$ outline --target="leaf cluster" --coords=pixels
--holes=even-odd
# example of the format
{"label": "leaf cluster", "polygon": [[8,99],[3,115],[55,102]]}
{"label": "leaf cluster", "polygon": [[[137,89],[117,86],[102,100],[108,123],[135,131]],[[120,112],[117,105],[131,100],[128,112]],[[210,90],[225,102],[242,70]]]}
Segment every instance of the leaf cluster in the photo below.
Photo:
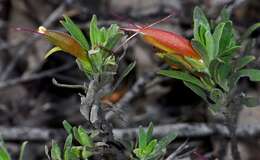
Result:
{"label": "leaf cluster", "polygon": [[[1,138],[0,141],[0,160],[12,160],[12,159],[7,149],[6,148],[6,147],[3,140]],[[19,160],[23,160],[25,148],[28,142],[26,141],[24,142],[23,142],[20,149]]]}
{"label": "leaf cluster", "polygon": [[[83,159],[85,160],[91,157],[94,153],[93,152],[94,147],[95,149],[95,144],[93,140],[93,139],[96,135],[96,133],[89,133],[83,128],[81,126],[77,127],[72,127],[67,121],[63,121],[63,125],[68,135],[65,142],[63,149],[63,151],[55,141],[52,141],[52,146],[50,152],[50,156],[49,153],[48,147],[45,147],[45,151],[47,156],[49,160],[78,160]],[[73,142],[77,144],[78,145],[74,145]]]}
{"label": "leaf cluster", "polygon": [[[247,65],[255,59],[255,57],[250,55],[241,56],[238,54],[242,41],[236,39],[236,32],[229,15],[228,11],[224,8],[221,12],[219,18],[211,24],[200,7],[196,7],[193,14],[194,28],[194,36],[191,42],[194,49],[200,54],[202,65],[201,69],[195,68],[197,72],[192,72],[186,69],[182,70],[164,70],[160,71],[160,74],[166,76],[182,80],[186,86],[206,101],[215,104],[219,106],[225,102],[225,98],[237,84],[238,80],[242,77],[248,77],[252,81],[260,81],[260,70],[246,68]],[[246,36],[242,36],[243,39],[248,36],[256,29],[260,26],[256,24],[249,28],[250,29],[246,32]]]}
{"label": "leaf cluster", "polygon": [[138,139],[138,146],[133,151],[136,156],[139,160],[153,160],[161,158],[166,152],[166,147],[175,139],[177,135],[175,133],[171,133],[168,135],[162,138],[161,140],[153,139],[152,135],[153,133],[153,125],[154,124],[150,123],[147,129],[147,131],[145,131],[143,127],[141,127],[139,128]]}
{"label": "leaf cluster", "polygon": [[113,54],[112,50],[121,38],[123,34],[119,29],[118,25],[113,24],[108,28],[103,27],[99,28],[97,24],[97,19],[95,15],[93,15],[92,19],[89,26],[89,35],[90,43],[80,29],[68,16],[64,16],[64,21],[61,21],[61,23],[64,27],[70,34],[80,45],[86,52],[87,60],[77,59],[80,69],[83,70],[86,75],[91,79],[94,75],[100,75],[106,72],[114,72],[116,68],[117,62],[116,58]]}

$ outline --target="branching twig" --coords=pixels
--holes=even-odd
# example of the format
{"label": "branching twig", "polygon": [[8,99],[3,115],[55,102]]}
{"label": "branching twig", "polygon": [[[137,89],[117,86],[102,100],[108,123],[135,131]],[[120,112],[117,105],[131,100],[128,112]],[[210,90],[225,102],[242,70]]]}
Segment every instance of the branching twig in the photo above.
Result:
{"label": "branching twig", "polygon": [[187,140],[179,146],[175,151],[168,156],[165,160],[176,160],[178,154],[181,152],[186,148],[187,148],[188,144],[187,146],[188,143],[188,140]]}
{"label": "branching twig", "polygon": [[[39,35],[34,35],[33,37],[29,39],[19,48],[17,53],[13,60],[11,61],[5,70],[1,75],[0,77],[0,81],[3,81],[7,79],[9,75],[15,67],[20,58],[24,56],[27,52],[26,52],[33,42],[35,42],[36,39],[39,38]],[[65,5],[63,4],[61,4],[58,8],[54,10],[43,24],[43,26],[47,26],[46,27],[50,26],[52,22],[56,21],[63,13]]]}
{"label": "branching twig", "polygon": [[76,89],[83,89],[81,90],[86,91],[87,89],[88,88],[84,85],[74,85],[64,84],[57,82],[58,81],[54,78],[53,77],[52,82],[53,84],[59,87],[65,88]]}
{"label": "branching twig", "polygon": [[[203,123],[188,124],[186,123],[180,123],[176,124],[171,124],[155,126],[154,129],[154,136],[158,137],[162,137],[172,132],[178,133],[178,138],[188,137],[191,138],[197,138],[210,136],[215,135],[222,135],[226,137],[230,138],[230,134],[226,126],[218,124],[214,126]],[[0,126],[0,135],[2,135],[4,139],[9,140],[48,140],[52,138],[53,134],[59,137],[65,134],[60,134],[60,130],[49,129],[43,128],[19,127],[12,127]],[[238,138],[254,138],[259,137],[260,131],[260,125],[249,125],[239,127],[236,131],[236,135]],[[113,129],[113,134],[116,139],[124,139],[127,134],[129,138],[135,138],[138,133],[138,128],[129,128],[125,129]]]}
{"label": "branching twig", "polygon": [[42,73],[37,73],[29,75],[26,76],[13,79],[3,82],[0,82],[0,90],[5,88],[8,87],[31,81],[36,80],[42,79],[42,78],[51,76],[56,73],[66,70],[73,66],[73,64],[71,63],[69,64],[67,64],[60,67],[56,68],[41,72]]}

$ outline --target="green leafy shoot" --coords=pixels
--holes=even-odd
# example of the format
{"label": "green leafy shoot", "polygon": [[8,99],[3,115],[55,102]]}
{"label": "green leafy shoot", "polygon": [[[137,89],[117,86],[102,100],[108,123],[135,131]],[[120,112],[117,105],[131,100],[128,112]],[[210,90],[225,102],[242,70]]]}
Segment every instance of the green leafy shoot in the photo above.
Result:
{"label": "green leafy shoot", "polygon": [[[52,141],[52,146],[50,152],[50,156],[49,153],[48,147],[44,148],[47,156],[51,160],[73,160],[86,159],[90,158],[93,154],[92,150],[95,146],[93,139],[98,134],[93,132],[95,135],[88,133],[85,129],[80,126],[78,127],[74,127],[66,121],[63,121],[63,125],[68,135],[65,141],[64,145],[63,150],[60,148],[58,144],[54,141]],[[75,144],[72,142],[76,142],[77,140],[77,145],[73,145]]]}
{"label": "green leafy shoot", "polygon": [[211,109],[219,111],[218,107],[225,106],[225,99],[236,86],[240,78],[247,77],[252,81],[260,81],[260,71],[257,69],[246,68],[248,64],[255,60],[255,57],[250,55],[241,56],[239,53],[241,45],[245,39],[250,42],[248,39],[251,33],[260,27],[259,22],[251,26],[242,36],[240,42],[236,36],[236,31],[230,18],[230,14],[226,8],[223,8],[218,19],[215,21],[209,21],[201,8],[195,7],[193,14],[194,28],[193,27],[194,36],[191,42],[192,46],[201,57],[201,60],[197,60],[190,57],[179,58],[179,57],[168,57],[161,53],[158,55],[169,64],[174,64],[176,67],[169,70],[163,70],[159,71],[159,74],[183,81],[185,85],[209,104],[212,104],[207,100],[213,101]]}
{"label": "green leafy shoot", "polygon": [[153,139],[152,137],[153,131],[153,125],[154,124],[150,123],[147,129],[147,131],[143,130],[145,129],[141,127],[139,128],[138,139],[138,147],[133,150],[134,153],[139,160],[152,160],[157,159],[164,155],[167,145],[171,143],[176,137],[176,134],[172,133],[163,138],[159,141],[157,139]]}
{"label": "green leafy shoot", "polygon": [[[12,160],[12,159],[8,151],[7,150],[3,140],[0,138],[0,160]],[[28,142],[26,141],[24,142],[23,142],[20,149],[19,160],[23,160],[25,148]]]}

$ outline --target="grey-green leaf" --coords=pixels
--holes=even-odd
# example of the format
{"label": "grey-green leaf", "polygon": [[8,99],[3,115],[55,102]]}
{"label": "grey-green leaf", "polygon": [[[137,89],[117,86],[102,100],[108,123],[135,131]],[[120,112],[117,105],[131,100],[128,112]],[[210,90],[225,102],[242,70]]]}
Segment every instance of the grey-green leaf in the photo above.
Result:
{"label": "grey-green leaf", "polygon": [[209,62],[215,58],[215,45],[213,37],[210,31],[207,31],[205,34],[206,45],[207,53],[209,58]]}
{"label": "grey-green leaf", "polygon": [[90,147],[93,147],[93,143],[92,140],[86,131],[86,130],[81,127],[78,128],[78,133],[80,141],[80,144],[83,145]]}
{"label": "grey-green leaf", "polygon": [[186,86],[191,89],[194,93],[201,97],[203,100],[207,101],[207,95],[205,91],[201,88],[198,86],[186,81],[183,82],[185,85]]}
{"label": "grey-green leaf", "polygon": [[143,127],[139,127],[138,140],[138,148],[144,148],[147,144],[147,137],[145,131]]}
{"label": "grey-green leaf", "polygon": [[247,77],[252,81],[260,81],[260,70],[256,69],[243,69],[235,73],[232,77],[230,81],[230,86],[232,86],[233,87],[241,77]]}
{"label": "grey-green leaf", "polygon": [[207,86],[206,88],[201,81],[197,78],[188,73],[183,72],[179,71],[169,70],[163,70],[159,71],[159,74],[173,78],[179,79],[180,80],[189,82],[198,86],[206,90],[207,90]]}
{"label": "grey-green leaf", "polygon": [[254,60],[255,60],[255,56],[246,56],[239,58],[236,62],[234,68],[235,71],[237,71],[243,68],[248,64]]}
{"label": "grey-green leaf", "polygon": [[213,36],[215,46],[215,50],[214,57],[216,57],[219,53],[219,47],[222,34],[225,24],[226,23],[221,22],[223,23],[219,23],[216,27],[214,31]]}
{"label": "grey-green leaf", "polygon": [[23,160],[25,150],[26,144],[27,146],[28,141],[24,141],[26,142],[23,142],[21,147],[19,156],[19,160]]}
{"label": "grey-green leaf", "polygon": [[209,57],[207,53],[207,50],[200,41],[193,39],[191,42],[192,46],[197,52],[197,54],[198,52],[207,66],[208,66],[210,61],[209,62]]}
{"label": "grey-green leaf", "polygon": [[2,139],[1,138],[0,136],[0,159],[3,160],[11,160],[11,158],[5,146],[4,147],[4,143]]}
{"label": "grey-green leaf", "polygon": [[100,36],[100,32],[97,26],[97,18],[94,14],[90,23],[89,34],[90,34],[90,38],[92,46],[93,47],[97,46],[99,41],[101,40],[99,40]]}
{"label": "grey-green leaf", "polygon": [[63,127],[64,127],[67,133],[67,134],[71,134],[72,132],[72,128],[73,128],[69,123],[69,121],[68,123],[65,119],[62,123],[63,123]]}
{"label": "grey-green leaf", "polygon": [[247,106],[248,107],[257,107],[255,106],[259,105],[259,99],[255,97],[242,97],[241,99],[241,103]]}
{"label": "grey-green leaf", "polygon": [[242,40],[244,40],[250,36],[253,32],[259,28],[260,28],[260,22],[258,22],[248,28],[247,30],[243,35],[241,39]]}
{"label": "grey-green leaf", "polygon": [[123,72],[118,79],[112,90],[113,91],[117,88],[122,81],[134,68],[136,64],[136,61],[135,61],[131,63],[130,63]]}
{"label": "grey-green leaf", "polygon": [[158,143],[160,149],[166,148],[168,144],[169,145],[177,136],[177,134],[173,132],[171,133],[170,133],[161,139]]}
{"label": "grey-green leaf", "polygon": [[61,152],[60,148],[56,142],[54,141],[52,141],[51,156],[52,160],[62,160],[61,156]]}

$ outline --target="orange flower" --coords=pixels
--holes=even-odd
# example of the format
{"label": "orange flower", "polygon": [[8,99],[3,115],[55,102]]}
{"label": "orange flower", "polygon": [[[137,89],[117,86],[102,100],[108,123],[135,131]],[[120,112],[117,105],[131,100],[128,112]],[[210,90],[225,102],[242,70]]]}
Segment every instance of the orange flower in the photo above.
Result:
{"label": "orange flower", "polygon": [[130,31],[138,33],[141,33],[143,36],[145,41],[154,46],[170,54],[176,54],[178,55],[190,57],[196,59],[201,59],[200,55],[193,49],[191,44],[190,41],[185,38],[184,37],[173,32],[171,32],[155,28],[147,27],[139,27],[135,28],[121,28],[126,31]]}
{"label": "orange flower", "polygon": [[41,26],[40,26],[37,31],[29,29],[23,28],[16,28],[17,31],[22,31],[34,33],[38,34],[44,37],[52,44],[57,47],[50,50],[45,56],[45,58],[46,58],[55,52],[61,50],[83,61],[88,62],[89,60],[87,56],[86,52],[75,39],[68,34],[63,32],[48,30],[45,27]]}
{"label": "orange flower", "polygon": [[[68,34],[63,32],[54,31],[48,30],[45,28],[41,26],[38,30],[38,33],[42,34],[49,42],[58,47],[63,51],[68,53],[77,58],[84,61],[88,60],[86,53],[86,52],[75,39]],[[48,56],[52,53],[45,55]]]}

